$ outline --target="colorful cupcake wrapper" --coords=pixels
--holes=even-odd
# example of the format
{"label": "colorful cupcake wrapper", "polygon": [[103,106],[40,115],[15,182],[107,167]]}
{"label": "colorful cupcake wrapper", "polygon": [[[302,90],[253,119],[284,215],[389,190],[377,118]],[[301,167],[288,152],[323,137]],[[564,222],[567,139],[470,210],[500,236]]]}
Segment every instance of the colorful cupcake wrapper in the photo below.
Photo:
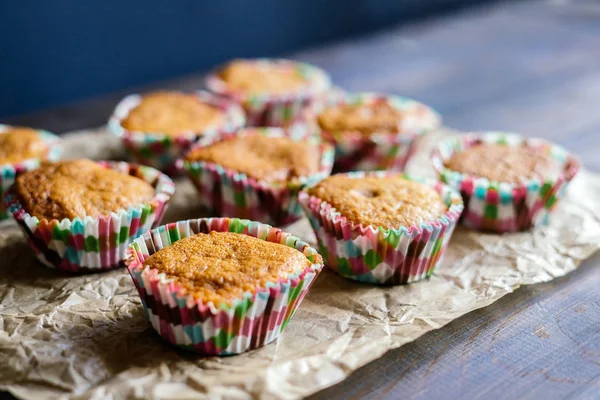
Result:
{"label": "colorful cupcake wrapper", "polygon": [[[442,141],[434,150],[432,154],[433,164],[442,181],[460,192],[465,202],[465,211],[461,220],[464,225],[474,229],[501,233],[527,230],[534,226],[547,224],[550,213],[564,194],[568,184],[580,169],[580,162],[563,148],[540,139],[527,139],[515,134],[500,132],[487,132],[489,133],[464,135]],[[456,152],[483,142],[514,146],[529,146],[551,157],[562,165],[564,171],[558,176],[549,178],[544,181],[532,179],[519,185],[491,181],[485,178],[471,176],[447,169],[444,164]]]}
{"label": "colorful cupcake wrapper", "polygon": [[[369,225],[365,226],[349,221],[328,203],[303,191],[299,194],[300,202],[316,235],[319,251],[328,267],[337,273],[347,278],[367,283],[386,285],[396,285],[414,282],[430,276],[439,262],[447,246],[453,231],[463,209],[463,202],[458,192],[435,180],[420,180],[409,178],[403,175],[405,178],[422,182],[431,186],[437,191],[448,206],[448,211],[436,220],[419,226],[403,227],[392,229]],[[391,172],[379,171],[370,173],[361,171],[344,174],[351,178],[362,178],[366,176],[389,176]]]}
{"label": "colorful cupcake wrapper", "polygon": [[325,71],[313,65],[282,59],[254,59],[255,64],[276,65],[288,68],[293,72],[300,74],[308,80],[307,86],[290,94],[282,95],[262,94],[258,95],[254,94],[250,95],[230,90],[219,76],[217,71],[210,73],[206,80],[206,87],[211,91],[232,99],[243,105],[247,116],[247,125],[252,126],[262,126],[281,127],[288,126],[293,121],[301,118],[303,111],[321,98],[322,94],[329,90],[331,86],[331,79]]}
{"label": "colorful cupcake wrapper", "polygon": [[[329,175],[333,164],[334,152],[333,148],[330,144],[321,142],[320,138],[304,126],[297,126],[292,129],[270,128],[248,128],[233,134],[223,135],[219,138],[205,138],[196,146],[205,146],[220,140],[227,140],[238,135],[253,135],[258,134],[273,137],[285,136],[297,141],[304,140],[312,141],[319,144],[321,155],[321,162],[319,172],[286,184],[274,184],[263,182],[213,163],[182,161],[184,171],[200,193],[198,200],[203,206],[213,210],[218,215],[259,220],[277,226],[285,225],[302,217],[302,211],[297,199],[298,192],[305,186],[318,182]],[[244,155],[234,155],[239,158]]]}
{"label": "colorful cupcake wrapper", "polygon": [[[264,345],[276,339],[286,326],[323,267],[321,256],[305,242],[276,228],[254,221],[224,218],[202,218],[167,224],[144,234],[129,246],[126,263],[130,274],[137,289],[151,325],[164,339],[177,346],[206,355],[225,355],[238,354]],[[285,245],[299,250],[312,262],[311,266],[277,282],[273,282],[252,292],[247,292],[230,304],[215,305],[211,302],[206,304],[192,295],[174,279],[155,269],[143,266],[143,262],[147,257],[181,239],[201,232],[206,233],[211,231],[241,233],[271,242]]]}
{"label": "colorful cupcake wrapper", "polygon": [[[9,215],[6,208],[1,200],[4,196],[7,190],[14,184],[16,177],[23,173],[37,168],[43,160],[33,158],[14,163],[0,165],[0,221],[6,219]],[[48,148],[47,153],[44,160],[55,161],[59,159],[61,154],[60,139],[56,135],[44,130],[37,130],[37,132]],[[10,129],[12,126],[0,124],[0,133]]]}
{"label": "colorful cupcake wrapper", "polygon": [[73,272],[95,271],[104,270],[120,266],[124,260],[127,247],[136,237],[158,225],[166,209],[166,205],[175,189],[173,181],[166,175],[153,168],[122,162],[99,162],[104,166],[142,179],[155,187],[155,196],[150,203],[117,211],[105,217],[94,218],[90,217],[58,220],[39,219],[26,212],[16,194],[9,190],[4,199],[5,205],[19,225],[38,259],[48,267]]}
{"label": "colorful cupcake wrapper", "polygon": [[374,133],[368,136],[356,131],[339,131],[333,132],[322,130],[323,139],[333,142],[336,148],[335,165],[334,170],[342,172],[363,170],[367,171],[378,170],[385,170],[402,171],[416,150],[417,140],[420,136],[436,129],[441,125],[441,118],[437,112],[425,105],[409,98],[371,93],[351,93],[345,94],[333,93],[324,102],[322,107],[309,109],[314,115],[305,119],[316,119],[316,115],[322,111],[324,107],[329,107],[341,104],[369,104],[386,103],[403,112],[403,118],[401,128],[402,134],[394,134],[387,132]]}
{"label": "colorful cupcake wrapper", "polygon": [[223,132],[231,132],[245,126],[246,118],[243,109],[236,103],[204,91],[199,91],[192,93],[201,101],[213,105],[226,113],[224,124],[209,128],[202,132],[185,132],[180,135],[175,136],[158,133],[131,131],[124,128],[121,123],[140,102],[143,96],[136,94],[127,96],[118,104],[108,123],[109,130],[120,137],[125,148],[130,155],[136,162],[147,165],[174,175],[179,173],[175,166],[176,160],[184,155],[200,137],[217,135]]}

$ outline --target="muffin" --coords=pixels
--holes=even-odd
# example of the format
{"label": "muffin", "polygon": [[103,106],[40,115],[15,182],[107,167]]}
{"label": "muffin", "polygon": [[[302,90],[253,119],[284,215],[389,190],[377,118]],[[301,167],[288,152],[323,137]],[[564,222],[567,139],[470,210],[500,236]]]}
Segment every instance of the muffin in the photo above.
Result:
{"label": "muffin", "polygon": [[433,164],[441,180],[460,192],[465,202],[465,210],[462,220],[463,224],[474,229],[495,232],[513,232],[526,230],[534,226],[547,224],[550,213],[563,195],[568,184],[580,169],[580,163],[576,158],[561,147],[539,139],[527,139],[515,134],[496,132],[479,134],[471,134],[445,140],[438,145],[432,155]]}
{"label": "muffin", "polygon": [[242,59],[232,61],[207,77],[206,85],[209,90],[232,99],[243,105],[250,126],[272,126],[277,127],[288,126],[291,122],[300,118],[303,110],[319,100],[331,87],[331,81],[329,75],[320,68],[308,64],[280,59]]}
{"label": "muffin", "polygon": [[[58,145],[58,137],[48,132],[24,127],[16,127],[0,124],[0,200],[4,197],[5,192],[12,186],[17,176],[25,172],[38,167],[41,160],[57,160],[60,155],[60,149]],[[2,201],[0,201],[0,221],[9,217]]]}
{"label": "muffin", "polygon": [[124,128],[131,131],[150,132],[158,132],[170,136],[180,136],[186,132],[203,132],[210,128],[222,125],[225,120],[225,112],[214,105],[201,101],[196,97],[190,94],[175,92],[155,92],[143,96],[139,104],[131,110],[125,119],[121,123]]}
{"label": "muffin", "polygon": [[166,204],[175,189],[171,179],[154,169],[121,162],[95,162],[84,159],[66,161],[42,163],[39,168],[20,175],[5,197],[6,206],[20,226],[40,261],[48,266],[67,271],[96,270],[117,267],[124,259],[126,247],[135,238],[159,223],[166,208]]}
{"label": "muffin", "polygon": [[356,170],[387,170],[402,171],[415,150],[419,136],[438,128],[441,122],[439,115],[428,106],[407,98],[370,93],[340,94],[329,95],[324,107],[315,107],[305,112],[305,119],[310,120],[320,128],[323,138],[335,144],[336,152],[334,170],[340,172]]}
{"label": "muffin", "polygon": [[210,218],[182,221],[162,226],[137,238],[128,249],[126,263],[152,326],[163,338],[180,347],[206,355],[225,355],[236,354],[262,346],[276,339],[288,323],[323,266],[321,256],[306,243],[278,229],[254,221],[223,218]]}
{"label": "muffin", "polygon": [[199,201],[218,215],[247,218],[278,225],[290,223],[301,217],[302,213],[297,201],[297,195],[300,189],[329,175],[333,160],[333,149],[331,145],[321,142],[319,138],[306,130],[286,130],[279,128],[247,128],[230,135],[225,135],[218,139],[202,141],[187,154],[183,162],[183,168],[200,193]]}
{"label": "muffin", "polygon": [[447,186],[435,181],[417,181],[402,174],[379,171],[370,173],[358,172],[332,175],[315,185],[300,192],[299,200],[315,232],[320,252],[329,268],[347,278],[368,283],[387,285],[395,285],[413,282],[430,276],[444,252],[463,208],[462,200],[459,194]]}
{"label": "muffin", "polygon": [[135,161],[176,175],[175,163],[200,137],[217,135],[221,132],[237,130],[245,125],[244,111],[235,103],[203,91],[190,93],[170,91],[161,91],[142,95],[131,95],[122,100],[116,108],[109,122],[109,127],[113,133],[120,137],[125,148]]}

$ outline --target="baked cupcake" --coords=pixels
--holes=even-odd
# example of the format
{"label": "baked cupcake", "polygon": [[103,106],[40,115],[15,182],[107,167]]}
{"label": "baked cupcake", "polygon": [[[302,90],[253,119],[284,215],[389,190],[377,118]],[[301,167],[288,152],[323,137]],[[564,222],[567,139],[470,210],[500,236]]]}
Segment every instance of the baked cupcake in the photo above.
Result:
{"label": "baked cupcake", "polygon": [[370,173],[360,172],[333,175],[300,193],[299,200],[315,232],[320,252],[327,266],[344,277],[367,283],[394,285],[413,282],[430,276],[439,262],[449,241],[456,223],[463,209],[463,203],[459,193],[436,181],[416,181],[402,174],[379,171]]}
{"label": "baked cupcake", "polygon": [[222,355],[237,354],[266,344],[276,339],[285,327],[323,267],[322,257],[305,242],[278,229],[253,221],[223,218],[191,219],[165,225],[144,234],[133,242],[128,250],[126,263],[152,326],[161,336],[173,344],[206,355]]}
{"label": "baked cupcake", "polygon": [[432,155],[433,163],[442,181],[460,192],[465,202],[465,210],[462,220],[463,224],[474,229],[496,232],[512,232],[526,230],[534,226],[547,223],[549,214],[563,195],[568,184],[579,170],[580,164],[578,160],[561,147],[540,139],[527,139],[515,134],[496,132],[479,134],[471,134],[445,140],[438,145]]}
{"label": "baked cupcake", "polygon": [[42,163],[39,168],[20,175],[5,197],[5,205],[19,224],[40,261],[50,267],[70,271],[107,269],[119,266],[124,259],[126,249],[133,239],[159,223],[166,208],[166,203],[174,192],[174,183],[167,176],[152,168],[121,162],[97,162],[82,159],[66,161]]}
{"label": "baked cupcake", "polygon": [[[5,191],[13,184],[17,176],[27,171],[37,168],[42,160],[57,160],[60,155],[59,141],[58,137],[46,131],[33,129],[24,127],[17,127],[0,124],[0,199],[4,196]],[[3,203],[0,201],[0,220],[6,219],[8,215]]]}
{"label": "baked cupcake", "polygon": [[123,145],[135,161],[173,174],[177,172],[174,167],[175,161],[184,154],[199,137],[217,135],[224,131],[232,131],[245,126],[245,116],[240,106],[233,102],[202,91],[189,93],[170,91],[163,91],[140,95],[130,95],[123,99],[116,108],[108,124],[111,131],[122,139]]}
{"label": "baked cupcake", "polygon": [[200,193],[199,200],[201,204],[213,210],[218,215],[258,220],[278,226],[293,222],[303,215],[297,200],[297,195],[300,189],[324,178],[329,175],[333,161],[333,148],[330,144],[322,143],[318,136],[312,135],[306,130],[286,130],[279,128],[246,128],[235,133],[201,141],[187,154],[183,163],[183,168]]}
{"label": "baked cupcake", "polygon": [[255,126],[273,126],[278,127],[287,126],[293,121],[301,117],[302,111],[323,96],[331,87],[331,81],[329,76],[324,70],[308,64],[282,59],[242,59],[232,61],[207,77],[206,85],[209,90],[232,99],[243,105],[247,115],[248,125]]}
{"label": "baked cupcake", "polygon": [[387,170],[402,171],[415,150],[419,136],[438,128],[441,122],[439,115],[426,105],[404,97],[370,93],[341,94],[336,92],[327,98],[325,107],[315,107],[305,112],[305,119],[312,120],[321,129],[323,138],[335,144],[335,171],[370,170]]}

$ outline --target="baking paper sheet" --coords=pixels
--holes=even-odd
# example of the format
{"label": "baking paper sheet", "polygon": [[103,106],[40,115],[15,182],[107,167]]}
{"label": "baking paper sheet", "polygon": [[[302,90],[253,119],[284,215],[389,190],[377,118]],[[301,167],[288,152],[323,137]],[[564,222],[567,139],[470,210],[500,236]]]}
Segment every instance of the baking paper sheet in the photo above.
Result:
{"label": "baking paper sheet", "polygon": [[[571,185],[568,196],[560,205],[550,226],[525,233],[505,235],[481,234],[459,228],[455,233],[442,266],[430,280],[406,286],[383,288],[351,282],[325,270],[318,279],[278,342],[242,355],[222,358],[204,358],[177,349],[164,342],[149,326],[131,279],[124,269],[89,275],[69,275],[45,268],[36,261],[13,221],[0,223],[0,388],[22,398],[157,398],[172,399],[195,398],[295,398],[310,394],[341,381],[354,370],[394,348],[398,347],[471,311],[486,306],[522,285],[547,281],[570,272],[600,247],[600,177],[583,170]],[[65,138],[66,157],[123,158],[118,142],[100,128]],[[187,181],[181,180],[164,222],[201,216],[204,212],[197,205],[195,190]],[[427,159],[427,146],[439,139],[439,132],[424,142],[420,154],[409,167],[410,174],[432,175]],[[313,244],[315,239],[305,219],[285,229]]]}

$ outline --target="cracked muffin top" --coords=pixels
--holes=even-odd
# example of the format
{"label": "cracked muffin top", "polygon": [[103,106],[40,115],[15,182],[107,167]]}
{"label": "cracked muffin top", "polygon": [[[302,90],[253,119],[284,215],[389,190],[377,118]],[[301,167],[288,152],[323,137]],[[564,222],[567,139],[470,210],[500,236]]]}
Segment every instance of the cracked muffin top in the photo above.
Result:
{"label": "cracked muffin top", "polygon": [[225,113],[214,105],[204,102],[192,94],[180,92],[155,92],[143,96],[139,104],[131,110],[121,124],[125,129],[147,133],[165,134],[171,136],[176,136],[191,132],[200,134],[208,128],[223,124],[225,119]]}
{"label": "cracked muffin top", "polygon": [[34,158],[41,159],[45,158],[48,151],[48,146],[42,139],[37,131],[33,129],[24,127],[11,127],[8,129],[0,132],[0,165],[14,163]]}
{"label": "cracked muffin top", "polygon": [[528,146],[515,146],[490,143],[481,143],[455,153],[444,164],[448,169],[476,177],[483,177],[493,181],[517,184],[532,179],[544,180],[548,178],[558,176],[562,170],[561,165],[549,156]]}
{"label": "cracked muffin top", "polygon": [[201,233],[180,240],[154,253],[143,262],[144,267],[153,268],[173,279],[184,287],[195,297],[200,299],[205,303],[212,302],[217,306],[224,302],[228,303],[235,299],[241,298],[245,292],[253,292],[258,288],[264,287],[268,282],[276,282],[280,279],[285,279],[291,274],[300,272],[312,264],[303,253],[291,247],[259,239],[248,235],[230,232],[213,232],[207,234]]}
{"label": "cracked muffin top", "polygon": [[87,216],[95,217],[106,216],[113,212],[130,207],[147,203],[152,200],[155,194],[155,189],[148,183],[138,178],[110,169],[90,160],[84,159],[42,163],[39,168],[25,173],[16,179],[14,190],[22,203],[26,212],[41,219],[73,219],[77,217],[83,218]]}
{"label": "cracked muffin top", "polygon": [[288,65],[283,65],[275,63],[262,63],[251,60],[236,60],[231,62],[218,72],[218,76],[224,83],[229,90],[246,94],[270,94],[277,95],[291,93],[307,85],[308,81],[296,68],[292,68]]}
{"label": "cracked muffin top", "polygon": [[403,115],[402,111],[385,102],[377,102],[368,104],[341,104],[329,107],[324,110],[318,115],[317,120],[321,129],[331,132],[348,131],[359,132],[364,135],[368,136],[374,133],[401,133]]}
{"label": "cracked muffin top", "polygon": [[386,228],[408,227],[434,221],[449,209],[435,189],[425,184],[405,179],[402,175],[393,175],[381,177],[375,176],[370,176],[354,178],[341,174],[331,176],[322,181],[308,191],[310,195],[314,196],[328,203],[349,221],[357,224],[379,226]]}
{"label": "cracked muffin top", "polygon": [[218,164],[225,168],[239,172],[255,179],[271,183],[282,182],[287,182],[299,177],[308,176],[318,172],[320,167],[321,150],[318,144],[302,141],[296,141],[286,137],[271,137],[258,134],[254,135],[246,135],[242,134],[233,138],[216,142],[209,145],[193,149],[185,158],[189,161],[203,161]]}

